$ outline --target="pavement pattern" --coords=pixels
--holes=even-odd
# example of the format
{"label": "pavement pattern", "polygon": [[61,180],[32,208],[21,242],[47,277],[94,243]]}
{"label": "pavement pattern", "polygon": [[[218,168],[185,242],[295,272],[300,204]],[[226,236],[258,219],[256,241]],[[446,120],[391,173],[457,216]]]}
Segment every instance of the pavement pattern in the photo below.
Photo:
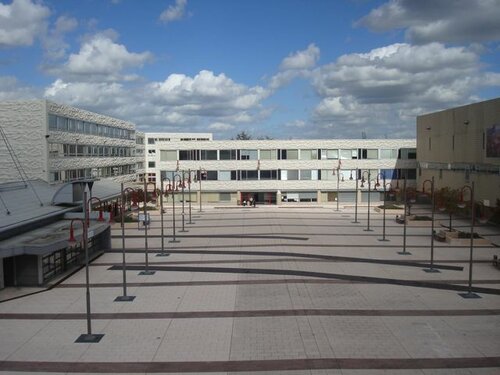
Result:
{"label": "pavement pattern", "polygon": [[[122,231],[119,224],[112,227],[112,247],[90,264],[91,333],[104,335],[98,343],[74,343],[80,334],[87,333],[85,270],[81,269],[50,290],[0,303],[0,373],[5,374],[90,374],[311,374],[375,375],[380,374],[500,374],[500,271],[490,262],[494,254],[500,255],[500,229],[481,224],[475,229],[494,244],[474,247],[472,291],[482,298],[463,299],[459,294],[468,292],[469,261],[470,247],[434,242],[434,268],[441,272],[429,273],[431,232],[429,227],[407,227],[405,255],[398,254],[403,250],[403,228],[389,212],[386,217],[386,241],[382,241],[383,213],[370,212],[370,232],[367,227],[366,206],[358,211],[358,223],[354,223],[353,207],[304,206],[204,207],[201,213],[193,207],[191,225],[186,211],[183,233],[182,214],[177,210],[175,239],[180,242],[173,242],[172,215],[168,208],[164,216],[163,250],[159,211],[152,211],[152,222],[148,232],[148,264],[146,268],[144,230],[139,230],[136,223],[125,224],[127,294],[136,298],[129,302],[114,302],[115,298],[123,295]],[[454,227],[467,231],[470,224],[464,220],[454,220]],[[437,214],[436,228],[448,219]],[[143,270],[154,271],[152,275],[139,275]],[[418,211],[425,215],[425,207],[413,207]]]}

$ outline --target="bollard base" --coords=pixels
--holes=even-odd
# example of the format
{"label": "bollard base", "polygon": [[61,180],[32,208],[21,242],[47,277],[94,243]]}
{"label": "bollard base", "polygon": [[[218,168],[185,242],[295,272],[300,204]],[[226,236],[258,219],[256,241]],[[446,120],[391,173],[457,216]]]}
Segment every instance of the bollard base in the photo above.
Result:
{"label": "bollard base", "polygon": [[171,255],[168,253],[162,252],[164,253],[157,253],[156,256],[159,257],[165,257]]}
{"label": "bollard base", "polygon": [[385,238],[381,239],[378,239],[378,241],[385,241],[383,242],[391,241],[388,239],[383,239]]}
{"label": "bollard base", "polygon": [[422,270],[427,273],[439,273],[442,271],[437,270],[439,269],[431,268],[427,268]]}
{"label": "bollard base", "polygon": [[178,243],[181,241],[177,240],[170,240],[169,243]]}
{"label": "bollard base", "polygon": [[190,232],[187,230],[180,230],[177,232]]}
{"label": "bollard base", "polygon": [[364,231],[367,231],[370,232],[374,230],[370,229],[364,229]]}
{"label": "bollard base", "polygon": [[75,343],[96,343],[100,342],[100,341],[104,335],[105,334],[82,334],[76,339]]}
{"label": "bollard base", "polygon": [[462,298],[469,299],[477,299],[482,298],[481,296],[475,293],[471,292],[466,292],[468,293],[458,293]]}
{"label": "bollard base", "polygon": [[129,302],[133,301],[136,297],[134,296],[119,296],[114,299],[115,302]]}
{"label": "bollard base", "polygon": [[400,251],[402,252],[397,252],[397,254],[402,255],[412,255],[410,252],[406,251]]}
{"label": "bollard base", "polygon": [[151,271],[149,270],[147,271],[143,271],[139,272],[138,276],[139,275],[154,275],[155,273],[155,271]]}
{"label": "bollard base", "polygon": [[361,222],[357,221],[352,221],[352,223],[358,224]]}

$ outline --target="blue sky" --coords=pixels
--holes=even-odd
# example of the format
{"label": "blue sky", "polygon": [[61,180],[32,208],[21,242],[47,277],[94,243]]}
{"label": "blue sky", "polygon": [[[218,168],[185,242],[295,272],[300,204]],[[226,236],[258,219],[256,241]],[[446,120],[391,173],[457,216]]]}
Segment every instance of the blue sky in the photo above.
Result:
{"label": "blue sky", "polygon": [[255,0],[249,1],[237,0],[51,0],[0,0],[0,100],[44,98],[135,122],[142,131],[211,131],[216,139],[229,139],[244,130],[256,138],[266,136],[279,139],[300,138],[360,138],[363,131],[370,138],[395,138],[414,137],[416,115],[500,96],[500,0],[343,0]]}

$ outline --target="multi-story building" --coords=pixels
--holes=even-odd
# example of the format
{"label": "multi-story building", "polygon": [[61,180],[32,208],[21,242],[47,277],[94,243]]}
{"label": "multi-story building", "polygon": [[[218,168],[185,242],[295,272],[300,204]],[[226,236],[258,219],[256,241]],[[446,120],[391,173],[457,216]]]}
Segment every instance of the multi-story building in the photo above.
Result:
{"label": "multi-story building", "polygon": [[[39,179],[52,183],[62,182],[89,177],[105,178],[109,177],[123,181],[135,179],[136,161],[136,147],[135,124],[121,120],[45,100],[0,102],[0,122],[5,136],[30,179]],[[7,161],[0,164],[0,171],[2,182],[19,180],[19,173],[10,161],[7,148],[0,148],[0,159]]]}
{"label": "multi-story building", "polygon": [[[197,171],[197,178],[202,180],[202,202],[219,202],[236,203],[245,201],[251,197],[262,203],[307,202],[334,202],[338,199],[342,202],[354,202],[356,179],[368,178],[369,170],[373,189],[376,181],[384,179],[397,185],[397,181],[405,177],[414,185],[416,176],[416,159],[415,140],[282,140],[274,140],[184,141],[160,140],[165,137],[146,133],[146,138],[157,140],[148,144],[148,149],[146,172],[151,180],[159,184],[160,179],[179,179],[180,171]],[[191,189],[196,191],[190,199],[197,201],[201,198],[198,184],[194,184]],[[373,199],[381,199],[379,192],[373,191]],[[367,196],[365,190],[360,196]]]}
{"label": "multi-story building", "polygon": [[423,181],[431,179],[434,175],[436,188],[448,187],[452,189],[460,189],[464,186],[475,182],[475,201],[480,202],[487,206],[495,206],[500,198],[500,98],[490,100],[424,115],[417,117],[417,151],[419,166],[418,180],[420,187]]}

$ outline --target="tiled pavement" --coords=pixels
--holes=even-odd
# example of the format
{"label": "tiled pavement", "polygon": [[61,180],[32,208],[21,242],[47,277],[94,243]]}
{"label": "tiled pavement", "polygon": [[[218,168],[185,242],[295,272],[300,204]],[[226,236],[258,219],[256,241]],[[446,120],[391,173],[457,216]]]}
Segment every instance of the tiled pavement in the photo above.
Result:
{"label": "tiled pavement", "polygon": [[[121,293],[121,231],[119,225],[113,228],[113,249],[94,261],[90,269],[93,332],[105,334],[100,343],[88,344],[73,343],[80,333],[86,333],[84,271],[79,271],[54,289],[0,304],[0,373],[120,373],[301,374],[405,374],[500,374],[500,271],[492,266],[490,260],[500,250],[493,246],[474,248],[474,287],[485,288],[480,299],[463,299],[453,290],[404,285],[405,281],[432,282],[457,285],[467,285],[469,248],[435,243],[435,264],[464,267],[462,271],[444,270],[440,273],[428,274],[422,268],[369,262],[373,259],[428,263],[431,229],[408,227],[407,246],[412,255],[398,255],[402,245],[402,226],[395,223],[393,215],[387,218],[387,242],[381,242],[382,214],[371,212],[371,232],[366,232],[366,211],[359,214],[360,224],[352,224],[354,210],[347,208],[335,213],[334,207],[281,208],[260,206],[256,208],[207,208],[201,213],[193,211],[195,225],[185,225],[189,232],[176,234],[180,243],[168,243],[172,234],[170,211],[165,216],[166,249],[174,251],[167,257],[155,257],[161,245],[158,211],[154,213],[148,240],[150,265],[167,267],[149,276],[141,276],[131,268],[144,265],[144,233],[133,224],[127,225],[128,294],[137,296],[133,302],[112,302]],[[289,253],[364,258],[364,262],[316,259],[294,256]],[[499,244],[500,240],[498,229],[482,226],[477,230]],[[292,275],[291,271],[334,274],[334,278]],[[361,277],[403,280],[403,285],[382,284]],[[455,225],[467,228],[467,221],[455,221]],[[168,267],[188,267],[183,270]]]}

